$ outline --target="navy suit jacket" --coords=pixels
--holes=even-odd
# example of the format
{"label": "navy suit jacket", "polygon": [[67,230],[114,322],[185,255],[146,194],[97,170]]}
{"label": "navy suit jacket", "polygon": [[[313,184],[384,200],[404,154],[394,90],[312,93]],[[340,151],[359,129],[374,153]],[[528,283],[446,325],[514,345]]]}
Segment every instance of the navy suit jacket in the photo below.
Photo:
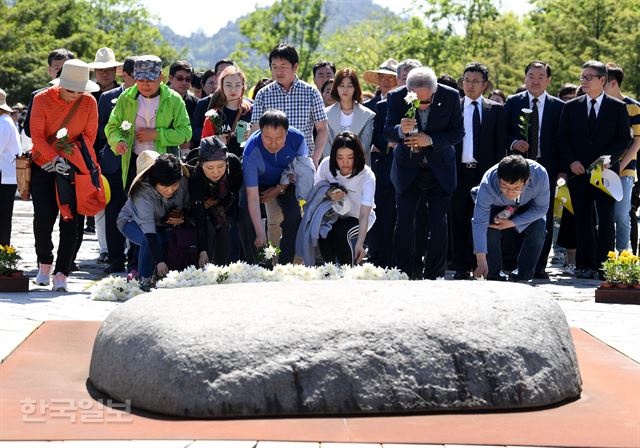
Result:
{"label": "navy suit jacket", "polygon": [[98,104],[98,130],[95,147],[98,156],[98,160],[103,174],[108,175],[113,175],[121,171],[121,156],[115,154],[108,145],[104,130],[109,120],[110,115],[115,105],[115,101],[124,91],[124,86],[120,86],[102,94],[99,99]]}
{"label": "navy suit jacket", "polygon": [[[555,177],[560,169],[560,164],[558,140],[558,135],[560,118],[564,105],[563,101],[547,93],[544,106],[542,120],[540,130],[540,138],[539,143],[541,151],[541,163],[547,171],[550,177]],[[522,108],[530,108],[530,104],[527,91],[514,95],[510,96],[505,103],[505,114],[507,125],[507,152],[515,140],[527,140],[523,136],[519,127],[519,118],[522,114]],[[550,182],[554,186],[555,179]]]}
{"label": "navy suit jacket", "polygon": [[[478,170],[482,175],[490,168],[499,162],[506,154],[506,131],[504,109],[503,105],[485,98],[482,101],[482,113],[481,124],[480,147],[475,149],[474,157],[478,164]],[[463,147],[462,141],[456,145],[456,160],[459,166],[462,161],[462,155]],[[464,108],[464,97],[460,101],[461,108]]]}
{"label": "navy suit jacket", "polygon": [[622,102],[605,94],[596,120],[596,129],[590,133],[588,127],[587,94],[573,99],[566,103],[560,121],[560,147],[563,164],[569,173],[569,165],[575,161],[580,161],[585,169],[599,157],[603,155],[611,155],[613,169],[617,171],[618,161],[631,144],[630,125],[626,105]]}
{"label": "navy suit jacket", "polygon": [[205,118],[205,114],[211,99],[212,95],[208,95],[199,100],[196,104],[195,109],[191,118],[192,136],[192,141],[195,147],[199,147]]}
{"label": "navy suit jacket", "polygon": [[451,193],[455,190],[457,174],[455,145],[461,141],[464,135],[463,118],[458,91],[442,84],[438,84],[437,89],[433,97],[426,129],[421,129],[420,119],[417,127],[432,138],[433,145],[417,153],[411,153],[410,149],[401,141],[399,134],[400,122],[409,108],[404,99],[407,93],[406,86],[394,89],[387,94],[387,117],[384,132],[388,141],[399,143],[394,150],[394,159],[391,171],[391,180],[398,193],[402,193],[413,183],[420,168],[420,164],[425,156],[437,181],[446,192]]}

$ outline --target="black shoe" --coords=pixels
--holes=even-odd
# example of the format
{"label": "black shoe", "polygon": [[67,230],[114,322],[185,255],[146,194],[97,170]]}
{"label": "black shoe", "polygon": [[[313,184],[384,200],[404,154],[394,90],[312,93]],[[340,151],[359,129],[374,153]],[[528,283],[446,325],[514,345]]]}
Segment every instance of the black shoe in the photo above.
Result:
{"label": "black shoe", "polygon": [[70,271],[72,272],[79,271],[79,266],[76,262],[72,262],[70,266]]}
{"label": "black shoe", "polygon": [[503,281],[503,282],[508,280],[508,276],[505,273],[501,271],[498,276],[488,276],[487,275],[486,280],[491,281]]}
{"label": "black shoe", "polygon": [[470,275],[469,271],[465,271],[459,270],[454,273],[453,279],[456,280],[466,280],[471,278]]}
{"label": "black shoe", "polygon": [[535,272],[533,278],[536,279],[548,280],[550,278],[548,273],[545,271],[538,271],[540,272]]}
{"label": "black shoe", "polygon": [[584,268],[586,269],[578,270],[576,272],[576,278],[585,279],[597,279],[598,277],[598,272],[593,270],[589,268]]}
{"label": "black shoe", "polygon": [[109,259],[108,254],[107,252],[103,252],[101,253],[100,253],[96,261],[98,262],[96,263],[109,263]]}
{"label": "black shoe", "polygon": [[523,283],[527,283],[531,281],[530,279],[528,280],[521,277],[517,274],[513,274],[513,273],[509,276],[508,281],[510,282]]}
{"label": "black shoe", "polygon": [[124,263],[112,263],[107,266],[103,271],[107,274],[115,273],[126,272],[125,266]]}
{"label": "black shoe", "polygon": [[84,233],[89,234],[95,234],[95,227],[87,225],[84,229]]}

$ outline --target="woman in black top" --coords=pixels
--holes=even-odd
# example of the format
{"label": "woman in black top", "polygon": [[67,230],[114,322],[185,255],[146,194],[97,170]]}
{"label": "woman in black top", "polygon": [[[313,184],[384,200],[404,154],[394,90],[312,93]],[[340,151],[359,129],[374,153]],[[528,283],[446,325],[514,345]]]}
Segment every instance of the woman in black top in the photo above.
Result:
{"label": "woman in black top", "polygon": [[218,136],[213,136],[202,139],[199,151],[199,161],[195,168],[194,173],[189,179],[189,190],[191,202],[191,209],[196,226],[198,234],[199,268],[210,262],[220,265],[230,264],[230,245],[229,230],[231,222],[237,218],[238,210],[238,194],[242,184],[241,164],[237,156],[227,152],[227,148]]}

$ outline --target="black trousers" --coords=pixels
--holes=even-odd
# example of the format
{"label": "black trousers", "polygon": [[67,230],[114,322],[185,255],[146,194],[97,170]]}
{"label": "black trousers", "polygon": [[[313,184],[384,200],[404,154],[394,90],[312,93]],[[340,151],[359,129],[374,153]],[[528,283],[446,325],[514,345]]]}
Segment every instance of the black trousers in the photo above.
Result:
{"label": "black trousers", "polygon": [[544,243],[542,247],[538,261],[536,265],[535,272],[544,272],[546,268],[553,241],[553,229],[554,225],[553,212],[555,196],[555,190],[557,174],[548,170],[547,167],[549,177],[550,191],[550,201],[546,216],[546,234]]}
{"label": "black trousers", "polygon": [[473,216],[474,208],[474,204],[470,192],[471,189],[479,184],[483,173],[477,168],[467,168],[465,164],[460,164],[458,171],[458,181],[456,189],[452,195],[450,211],[452,236],[450,240],[452,243],[452,260],[451,267],[457,271],[469,271],[475,269],[476,265],[476,259],[473,252],[473,242],[471,221]]}
{"label": "black trousers", "polygon": [[[37,259],[39,263],[48,264],[53,264],[53,249],[52,234],[54,225],[59,213],[56,197],[55,182],[55,175],[44,171],[35,164],[32,165],[31,193],[34,211],[33,227]],[[75,254],[79,227],[79,218],[75,214],[73,219],[65,221],[61,218],[59,222],[60,237],[54,271],[69,275],[71,263]]]}
{"label": "black trousers", "polygon": [[[422,278],[433,279],[444,276],[446,269],[448,239],[447,214],[451,196],[442,188],[433,175],[430,168],[425,168],[420,170],[413,184],[404,192],[396,194],[397,214],[396,226],[394,232],[394,264],[413,279],[418,279]],[[427,238],[428,231],[428,238],[424,271],[415,268],[416,257],[423,254],[415,254],[415,238]],[[427,228],[415,229],[415,218],[418,207],[426,207]]]}
{"label": "black trousers", "polygon": [[355,256],[348,235],[353,232],[352,230],[355,226],[355,238],[357,238],[357,230],[359,226],[358,219],[351,217],[347,217],[336,220],[326,238],[319,238],[318,244],[323,260],[328,263],[337,263],[341,265],[351,265]]}
{"label": "black trousers", "polygon": [[[17,184],[5,184],[7,185],[0,184],[0,245],[10,245],[12,225],[12,219],[15,196],[17,188]],[[2,179],[2,174],[0,171],[0,183]]]}
{"label": "black trousers", "polygon": [[395,189],[390,180],[390,174],[393,157],[393,153],[383,154],[375,152],[371,154],[372,165],[371,167],[376,177],[375,203],[376,205],[376,221],[368,233],[366,241],[368,246],[368,257],[370,262],[377,266],[384,267],[392,267],[392,261],[393,235],[396,219],[396,194]]}
{"label": "black trousers", "polygon": [[[576,256],[576,268],[597,270],[601,268],[601,263],[607,259],[608,252],[614,250],[615,242],[615,232],[613,219],[615,202],[613,198],[590,184],[588,173],[568,179],[568,185],[575,214],[577,239]],[[597,215],[597,230],[593,220],[594,208]]]}

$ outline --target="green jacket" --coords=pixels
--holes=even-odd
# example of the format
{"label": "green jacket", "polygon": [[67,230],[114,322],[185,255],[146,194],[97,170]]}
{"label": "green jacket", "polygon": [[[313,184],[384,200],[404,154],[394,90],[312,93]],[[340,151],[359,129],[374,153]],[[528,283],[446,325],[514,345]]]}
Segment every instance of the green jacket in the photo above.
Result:
{"label": "green jacket", "polygon": [[[167,147],[173,147],[178,146],[191,139],[192,132],[189,119],[184,102],[180,95],[162,83],[160,87],[160,99],[156,116],[156,126],[157,136],[154,142],[157,153],[167,153]],[[119,96],[105,129],[105,134],[109,144],[114,152],[118,143],[122,141],[127,143],[129,151],[121,156],[123,188],[126,183],[135,135],[135,124],[138,106],[138,88],[134,85],[126,90]],[[126,136],[120,127],[123,121],[128,121],[132,125]]]}

